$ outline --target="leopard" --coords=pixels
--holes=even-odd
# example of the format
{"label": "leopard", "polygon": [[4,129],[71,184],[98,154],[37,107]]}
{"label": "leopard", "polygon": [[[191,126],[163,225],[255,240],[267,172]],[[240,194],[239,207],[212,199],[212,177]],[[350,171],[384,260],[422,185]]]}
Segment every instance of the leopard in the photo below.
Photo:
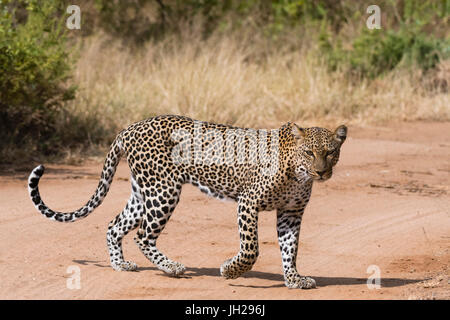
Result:
{"label": "leopard", "polygon": [[84,206],[72,212],[61,212],[50,209],[43,201],[40,195],[38,185],[45,169],[42,164],[34,168],[28,178],[28,191],[35,208],[48,219],[60,222],[73,222],[86,217],[102,203],[108,192],[121,157],[125,156],[131,172],[131,194],[124,209],[109,223],[106,237],[111,267],[118,271],[139,271],[136,263],[123,259],[122,240],[131,231],[137,229],[134,241],[146,258],[165,274],[175,277],[182,277],[186,270],[184,265],[169,258],[157,248],[156,243],[179,201],[182,188],[185,184],[191,184],[210,196],[224,200],[234,201],[237,205],[237,221],[239,237],[239,252],[220,266],[220,275],[226,279],[235,279],[252,269],[259,255],[258,230],[259,211],[276,211],[276,226],[285,286],[289,288],[308,289],[316,287],[316,281],[311,277],[300,274],[297,269],[297,258],[300,230],[303,215],[310,198],[313,182],[323,182],[331,178],[333,170],[339,159],[341,147],[347,136],[347,126],[341,125],[334,130],[318,127],[305,127],[289,121],[276,129],[254,129],[197,120],[179,115],[159,115],[132,124],[117,134],[107,154],[96,190]]}

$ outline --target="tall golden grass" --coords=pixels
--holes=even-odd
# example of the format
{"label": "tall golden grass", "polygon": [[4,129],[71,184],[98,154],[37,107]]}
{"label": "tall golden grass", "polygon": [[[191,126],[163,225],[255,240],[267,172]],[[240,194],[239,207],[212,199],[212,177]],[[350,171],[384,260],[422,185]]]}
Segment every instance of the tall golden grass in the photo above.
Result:
{"label": "tall golden grass", "polygon": [[159,42],[150,42],[140,49],[127,48],[98,34],[84,41],[81,46],[74,81],[80,85],[77,97],[68,108],[80,117],[95,118],[98,123],[112,131],[125,127],[133,122],[158,114],[180,114],[203,120],[242,126],[265,127],[275,127],[286,121],[294,121],[302,125],[369,124],[393,121],[434,120],[450,120],[449,96],[446,90],[431,89],[428,84],[441,78],[448,82],[450,75],[450,61],[442,61],[437,71],[424,78],[419,72],[396,71],[375,80],[351,80],[342,72],[330,73],[320,61],[312,40],[297,50],[290,50],[288,43],[275,48],[256,35],[249,34],[218,33],[205,40],[192,30],[178,37],[169,37]]}

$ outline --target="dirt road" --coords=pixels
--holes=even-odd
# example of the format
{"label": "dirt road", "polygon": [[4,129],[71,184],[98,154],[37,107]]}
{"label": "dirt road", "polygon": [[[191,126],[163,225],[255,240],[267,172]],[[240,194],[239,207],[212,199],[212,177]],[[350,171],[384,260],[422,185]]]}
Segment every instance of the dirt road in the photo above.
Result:
{"label": "dirt road", "polygon": [[[89,298],[116,299],[390,299],[450,299],[449,275],[450,271],[450,123],[406,123],[387,127],[349,128],[349,137],[342,149],[340,161],[331,180],[314,186],[311,200],[303,218],[298,261],[299,272],[316,278],[318,288],[310,290],[286,289],[283,283],[280,253],[277,241],[274,212],[261,212],[259,222],[260,256],[252,271],[235,280],[226,280],[220,277],[219,268],[222,262],[236,253],[239,247],[236,220],[236,204],[209,198],[190,185],[184,187],[180,203],[158,242],[160,250],[187,266],[186,278],[169,278],[154,267],[139,251],[133,240],[134,232],[124,239],[124,257],[139,264],[138,272],[115,272],[110,268],[105,236],[108,224],[125,205],[130,192],[129,172],[126,163],[122,160],[110,191],[103,204],[87,218],[72,224],[63,224],[49,221],[36,212],[28,196],[26,186],[27,171],[4,171],[0,179],[0,299],[85,299]],[[102,163],[90,162],[82,166],[49,165],[40,185],[41,194],[45,202],[54,210],[69,211],[84,205],[96,187]],[[366,279],[376,276],[377,269],[381,278],[381,289],[369,289]],[[72,271],[80,270],[80,289],[69,289],[67,283],[74,285]]]}

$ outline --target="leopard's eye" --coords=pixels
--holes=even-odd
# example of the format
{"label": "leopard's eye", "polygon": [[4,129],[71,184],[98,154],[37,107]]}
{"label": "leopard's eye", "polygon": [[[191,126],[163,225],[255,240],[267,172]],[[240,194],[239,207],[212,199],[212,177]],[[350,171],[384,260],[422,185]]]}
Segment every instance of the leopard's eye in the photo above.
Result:
{"label": "leopard's eye", "polygon": [[305,153],[310,156],[313,157],[314,155],[314,153],[310,150],[306,150]]}
{"label": "leopard's eye", "polygon": [[328,152],[327,150],[326,156],[329,156],[334,154],[336,150],[329,150]]}

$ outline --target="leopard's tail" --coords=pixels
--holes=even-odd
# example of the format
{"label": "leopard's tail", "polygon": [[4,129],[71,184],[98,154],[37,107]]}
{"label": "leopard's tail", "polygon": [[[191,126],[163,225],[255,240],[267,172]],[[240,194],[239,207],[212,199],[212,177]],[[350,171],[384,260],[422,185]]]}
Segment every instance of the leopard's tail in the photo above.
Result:
{"label": "leopard's tail", "polygon": [[31,173],[28,179],[28,188],[29,194],[34,204],[38,211],[49,219],[61,222],[73,222],[89,215],[97,207],[102,203],[108,192],[111,184],[118,164],[123,153],[121,138],[120,133],[112,144],[104,164],[99,183],[95,192],[87,203],[78,210],[70,212],[62,212],[54,211],[46,206],[41,197],[39,192],[38,183],[44,172],[44,166],[42,165],[37,166]]}

